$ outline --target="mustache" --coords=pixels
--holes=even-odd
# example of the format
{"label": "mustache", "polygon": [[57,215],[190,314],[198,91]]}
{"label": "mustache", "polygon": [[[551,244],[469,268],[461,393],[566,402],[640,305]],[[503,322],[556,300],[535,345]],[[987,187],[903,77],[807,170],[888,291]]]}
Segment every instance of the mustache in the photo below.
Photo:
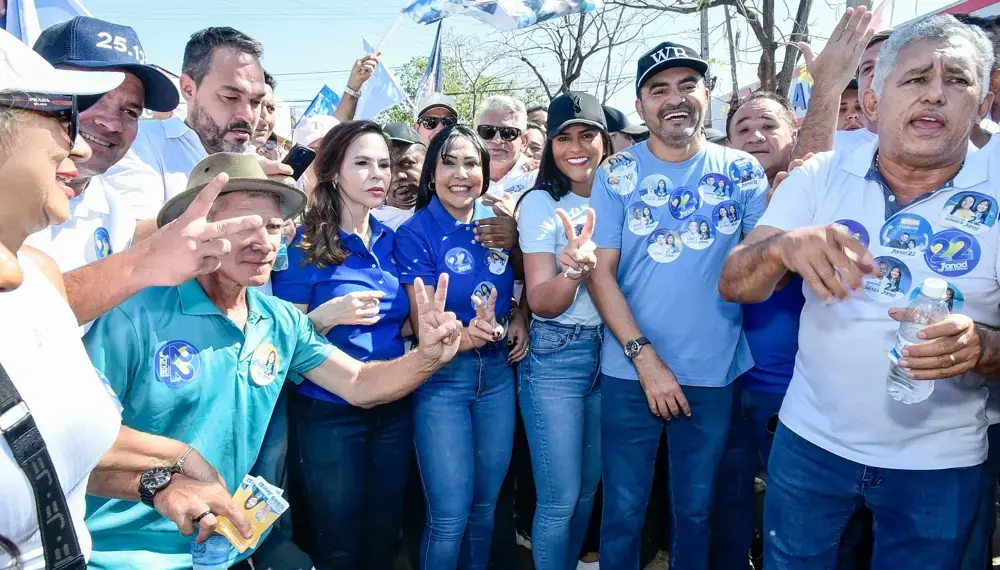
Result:
{"label": "mustache", "polygon": [[236,122],[229,123],[226,128],[226,131],[229,132],[237,130],[243,130],[252,133],[255,131],[255,127],[248,122],[244,121],[234,121]]}
{"label": "mustache", "polygon": [[688,112],[691,116],[695,116],[695,110],[691,106],[686,103],[682,103],[675,106],[666,106],[661,107],[658,113],[658,118],[663,119],[669,114],[678,111],[684,111]]}

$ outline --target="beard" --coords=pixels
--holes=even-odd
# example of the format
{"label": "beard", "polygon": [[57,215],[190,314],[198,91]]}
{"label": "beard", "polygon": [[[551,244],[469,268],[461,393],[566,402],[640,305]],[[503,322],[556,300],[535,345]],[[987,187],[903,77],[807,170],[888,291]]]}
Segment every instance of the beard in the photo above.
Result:
{"label": "beard", "polygon": [[[658,110],[655,124],[646,123],[650,130],[651,134],[660,140],[670,148],[681,148],[690,145],[694,138],[700,135],[705,110],[683,103],[676,106],[669,106],[665,105]],[[666,116],[677,111],[684,111],[688,112],[687,124],[675,127],[667,124]]]}
{"label": "beard", "polygon": [[245,130],[252,135],[255,129],[246,121],[237,121],[227,124],[225,128],[219,126],[211,116],[196,105],[190,105],[188,116],[192,129],[197,133],[209,154],[224,152],[233,153],[244,153],[251,143],[250,139],[243,142],[227,141],[224,135],[236,129]]}

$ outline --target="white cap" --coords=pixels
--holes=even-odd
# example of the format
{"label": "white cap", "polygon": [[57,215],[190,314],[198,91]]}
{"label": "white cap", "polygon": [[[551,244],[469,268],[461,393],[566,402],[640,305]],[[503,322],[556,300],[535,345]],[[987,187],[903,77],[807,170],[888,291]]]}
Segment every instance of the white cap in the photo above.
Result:
{"label": "white cap", "polygon": [[947,295],[947,291],[948,287],[947,282],[941,279],[931,277],[933,278],[928,278],[921,284],[921,294],[933,299],[945,299]]}
{"label": "white cap", "polygon": [[118,87],[125,80],[125,74],[120,72],[57,70],[42,57],[5,30],[0,30],[0,92],[54,95],[96,95],[106,93]]}
{"label": "white cap", "polygon": [[454,98],[442,93],[433,92],[420,98],[417,103],[417,118],[422,117],[428,110],[439,107],[446,109],[456,116],[458,115],[457,108]]}
{"label": "white cap", "polygon": [[309,117],[302,119],[295,128],[292,134],[293,143],[308,147],[325,136],[332,128],[340,123],[339,119],[326,115],[314,115]]}

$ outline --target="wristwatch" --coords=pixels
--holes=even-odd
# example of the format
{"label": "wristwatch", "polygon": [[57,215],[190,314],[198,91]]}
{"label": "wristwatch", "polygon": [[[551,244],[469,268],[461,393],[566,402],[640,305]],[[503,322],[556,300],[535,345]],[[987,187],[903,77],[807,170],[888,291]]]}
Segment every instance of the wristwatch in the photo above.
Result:
{"label": "wristwatch", "polygon": [[639,354],[642,347],[651,343],[646,337],[642,336],[626,342],[624,346],[624,350],[626,357],[630,360],[634,360]]}
{"label": "wristwatch", "polygon": [[141,475],[139,483],[139,494],[142,503],[154,509],[154,501],[156,494],[166,488],[169,484],[174,473],[172,469],[165,467],[156,467],[146,471]]}

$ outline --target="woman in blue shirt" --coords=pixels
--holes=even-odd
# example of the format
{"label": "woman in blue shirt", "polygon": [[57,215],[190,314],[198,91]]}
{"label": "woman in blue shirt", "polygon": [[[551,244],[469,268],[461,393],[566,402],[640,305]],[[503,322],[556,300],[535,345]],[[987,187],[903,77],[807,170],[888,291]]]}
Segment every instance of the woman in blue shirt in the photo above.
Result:
{"label": "woman in blue shirt", "polygon": [[525,318],[512,304],[514,277],[510,249],[486,248],[475,239],[474,221],[493,217],[493,212],[478,201],[488,188],[489,156],[485,143],[469,127],[455,126],[436,135],[430,145],[422,173],[415,214],[398,229],[395,255],[411,304],[411,320],[414,306],[413,281],[419,277],[425,282],[444,272],[450,277],[446,307],[464,323],[459,354],[414,393],[414,437],[416,453],[427,503],[427,518],[420,563],[423,570],[484,569],[488,562],[496,500],[510,460],[515,418],[515,390],[504,334],[524,336]]}
{"label": "woman in blue shirt", "polygon": [[[395,359],[405,351],[401,330],[409,314],[409,301],[400,286],[394,258],[394,232],[369,214],[383,202],[391,178],[387,140],[375,122],[357,121],[337,125],[323,139],[314,166],[318,180],[292,246],[288,248],[289,268],[273,274],[274,295],[293,303],[308,314],[316,329],[347,354],[362,361]],[[318,568],[347,570],[391,568],[412,449],[412,413],[409,398],[370,409],[357,408],[306,380],[290,398],[290,416],[298,440],[290,452],[304,495],[310,499],[299,506],[309,523],[298,528],[310,538],[306,549]]]}

